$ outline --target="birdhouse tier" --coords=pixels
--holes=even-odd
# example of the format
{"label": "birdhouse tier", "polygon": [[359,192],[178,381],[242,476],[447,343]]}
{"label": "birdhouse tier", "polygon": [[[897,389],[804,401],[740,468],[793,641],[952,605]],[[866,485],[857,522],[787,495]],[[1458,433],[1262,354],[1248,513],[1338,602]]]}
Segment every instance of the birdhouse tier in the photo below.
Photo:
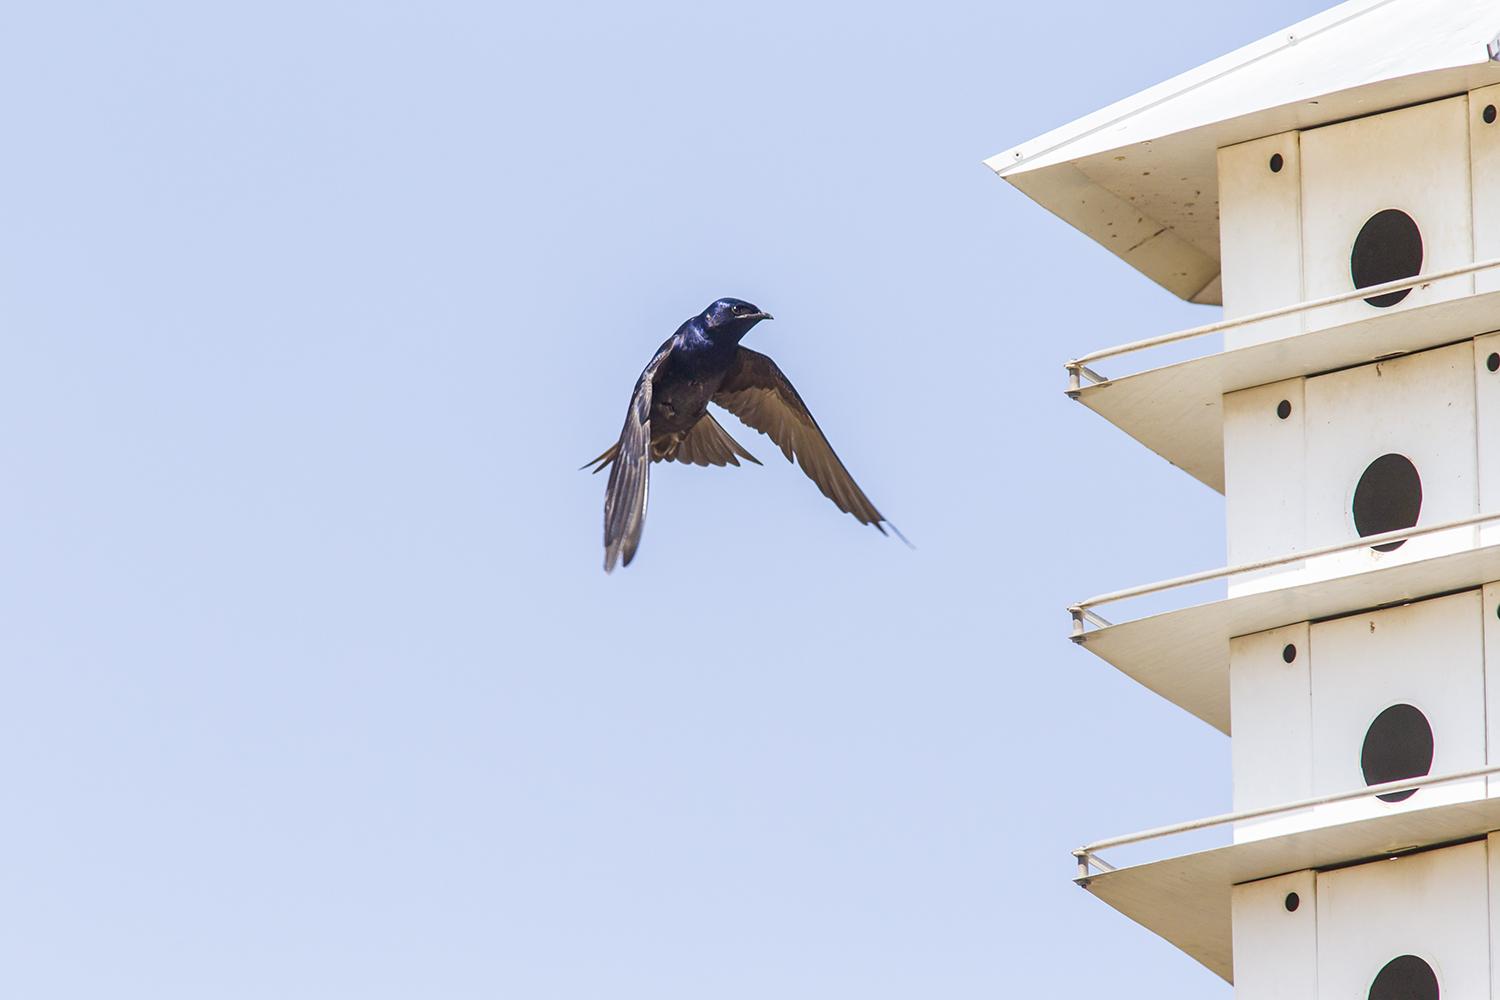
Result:
{"label": "birdhouse tier", "polygon": [[[1491,587],[1319,622],[1298,624],[1232,640],[1230,656],[1235,811],[1252,810],[1410,778],[1456,774],[1484,768],[1500,751],[1500,587]],[[1237,841],[1487,796],[1486,777],[1477,777],[1423,788],[1334,803],[1242,822],[1234,829]]]}
{"label": "birdhouse tier", "polygon": [[[1500,291],[1483,291],[1429,302],[1421,298],[1385,309],[1357,302],[1368,315],[1329,327],[1307,320],[1314,329],[1297,335],[1254,341],[1242,346],[1124,375],[1099,374],[1090,361],[1076,369],[1082,377],[1067,393],[1158,455],[1218,492],[1226,492],[1224,433],[1226,399],[1236,393],[1294,379],[1302,379],[1461,342],[1495,331],[1500,323]],[[1492,344],[1480,359],[1486,362],[1496,349]],[[1460,280],[1484,281],[1484,272]],[[1082,379],[1098,375],[1092,385]],[[1199,328],[1213,331],[1223,324]]]}
{"label": "birdhouse tier", "polygon": [[1231,728],[1231,653],[1235,638],[1346,615],[1357,609],[1381,608],[1467,589],[1478,589],[1500,579],[1500,546],[1488,545],[1417,561],[1199,604],[1101,625],[1073,637],[1084,648],[1150,690],[1226,734],[1240,735]]}
{"label": "birdhouse tier", "polygon": [[[1411,527],[1465,520],[1485,511],[1500,511],[1500,335],[1487,335],[1463,343],[1313,377],[1292,379],[1226,395],[1223,405],[1228,560],[1231,565],[1243,565]],[[1473,526],[1279,565],[1230,579],[1230,596],[1421,560],[1500,539],[1499,523],[1481,528]]]}
{"label": "birdhouse tier", "polygon": [[[1455,848],[1426,849],[1428,845],[1457,845],[1484,856],[1477,878],[1471,868],[1463,879],[1483,900],[1490,861],[1487,837],[1500,827],[1500,798],[1480,798],[1320,826],[1090,874],[1075,880],[1094,896],[1171,943],[1241,990],[1285,986],[1287,992],[1244,994],[1248,996],[1321,997],[1367,996],[1365,991],[1333,991],[1321,974],[1327,960],[1343,966],[1354,960],[1342,950],[1321,951],[1329,917],[1318,898],[1329,877],[1338,873],[1365,871],[1375,892],[1383,875],[1391,879],[1384,890],[1399,907],[1413,906],[1422,893],[1408,894],[1401,872],[1421,867],[1421,860]],[[1366,991],[1386,964],[1404,954],[1417,954],[1442,973],[1451,951],[1431,951],[1425,938],[1395,939],[1359,958],[1358,974]],[[1458,899],[1433,890],[1412,916],[1443,929],[1453,914],[1477,920],[1481,938],[1487,942],[1495,924],[1487,909],[1476,914],[1458,905]],[[1327,940],[1373,934],[1375,926],[1401,927],[1400,921],[1387,923],[1389,909],[1366,908],[1372,924],[1359,923],[1358,907],[1333,910],[1350,923],[1329,934]],[[1443,996],[1490,996],[1486,993],[1448,992],[1445,980]],[[1302,922],[1319,922],[1313,937]],[[1287,919],[1265,923],[1273,913]]]}
{"label": "birdhouse tier", "polygon": [[[1500,240],[1497,232],[1464,246],[1467,224],[1451,230],[1447,221],[1468,198],[1467,184],[1452,183],[1469,156],[1453,154],[1453,144],[1465,144],[1463,96],[1453,107],[1414,115],[1396,111],[1500,85],[1500,67],[1494,60],[1500,13],[1482,0],[1352,0],[985,161],[998,175],[1181,298],[1244,310],[1298,288],[1312,295],[1352,262],[1369,283],[1414,263],[1434,265]],[[1336,190],[1345,171],[1367,178],[1381,172],[1395,200],[1368,210],[1361,202],[1381,185]],[[1244,239],[1253,230],[1284,256],[1301,236],[1311,240],[1306,253],[1256,261],[1257,239]],[[1358,262],[1333,256],[1350,245],[1333,237],[1351,224],[1363,238]],[[1398,144],[1410,144],[1403,158],[1383,159]],[[1366,121],[1362,128],[1344,128],[1353,118]],[[1296,292],[1276,304],[1300,301]]]}
{"label": "birdhouse tier", "polygon": [[[1205,329],[1222,330],[1224,351],[1122,378],[1106,378],[1087,365],[1076,366],[1074,396],[1171,461],[1221,492],[1227,488],[1219,431],[1225,397],[1247,389],[1448,344],[1492,330],[1500,313],[1500,265],[1500,254],[1500,85],[1310,130],[1263,137],[1218,150],[1224,320]],[[1363,290],[1433,275],[1446,276],[1363,296]],[[1082,385],[1083,374],[1102,384]]]}

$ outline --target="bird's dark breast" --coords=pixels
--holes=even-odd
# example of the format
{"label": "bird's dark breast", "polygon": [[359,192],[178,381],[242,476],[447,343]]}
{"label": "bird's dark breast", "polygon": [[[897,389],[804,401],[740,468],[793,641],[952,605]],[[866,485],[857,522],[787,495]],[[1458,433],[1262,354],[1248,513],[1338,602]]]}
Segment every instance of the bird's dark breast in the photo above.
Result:
{"label": "bird's dark breast", "polygon": [[659,377],[653,385],[651,427],[653,436],[690,430],[705,413],[707,404],[718,389],[723,377],[720,373],[702,374],[677,371],[664,373],[668,377]]}

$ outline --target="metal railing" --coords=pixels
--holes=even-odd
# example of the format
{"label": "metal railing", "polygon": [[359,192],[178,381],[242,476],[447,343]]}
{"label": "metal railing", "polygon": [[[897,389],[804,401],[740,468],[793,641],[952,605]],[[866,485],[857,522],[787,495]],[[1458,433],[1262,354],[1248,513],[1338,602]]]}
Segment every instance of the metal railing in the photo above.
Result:
{"label": "metal railing", "polygon": [[1386,293],[1419,287],[1441,280],[1457,277],[1500,266],[1499,257],[1365,287],[1337,294],[1157,336],[1091,352],[1065,363],[1069,378],[1068,392],[1079,391],[1084,377],[1096,384],[1109,380],[1087,367],[1089,363],[1200,337],[1320,308],[1378,296]]}
{"label": "metal railing", "polygon": [[1087,878],[1094,874],[1091,867],[1105,873],[1118,869],[1097,857],[1097,851],[1155,840],[1219,826],[1363,798],[1411,790],[1500,773],[1500,763],[1436,776],[1424,776],[1381,783],[1352,791],[1313,797],[1274,806],[1242,810],[1156,828],[1093,842],[1071,852],[1077,867],[1077,878]]}
{"label": "metal railing", "polygon": [[1357,540],[1300,551],[1269,559],[1264,559],[1187,575],[1095,596],[1069,606],[1068,611],[1072,619],[1071,637],[1075,642],[1084,639],[1086,622],[1099,627],[1109,627],[1113,624],[1091,609],[1102,605],[1227,578],[1246,573],[1283,566],[1319,557],[1360,550],[1395,541],[1399,541],[1500,520],[1500,513],[1484,513],[1424,526],[1416,526],[1365,536]]}

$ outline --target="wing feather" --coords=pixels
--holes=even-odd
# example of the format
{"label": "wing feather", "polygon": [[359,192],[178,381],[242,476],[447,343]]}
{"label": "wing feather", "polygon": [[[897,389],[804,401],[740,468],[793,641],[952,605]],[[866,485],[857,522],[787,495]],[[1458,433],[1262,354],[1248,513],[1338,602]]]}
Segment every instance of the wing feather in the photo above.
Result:
{"label": "wing feather", "polygon": [[647,507],[651,458],[651,419],[653,380],[672,343],[670,339],[660,349],[643,371],[635,386],[620,437],[616,446],[606,491],[604,518],[605,572],[611,572],[618,561],[629,566],[639,545]]}
{"label": "wing feather", "polygon": [[795,460],[804,472],[839,509],[854,516],[860,523],[873,525],[884,534],[888,523],[856,483],[831,446],[792,384],[770,358],[740,346],[734,364],[712,401],[733,413],[747,425],[771,438],[790,462]]}

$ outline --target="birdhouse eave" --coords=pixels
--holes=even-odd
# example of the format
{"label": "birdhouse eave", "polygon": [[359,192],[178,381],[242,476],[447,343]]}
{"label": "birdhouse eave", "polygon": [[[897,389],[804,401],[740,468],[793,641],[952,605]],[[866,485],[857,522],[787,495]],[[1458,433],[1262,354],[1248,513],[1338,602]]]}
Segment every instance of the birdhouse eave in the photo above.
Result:
{"label": "birdhouse eave", "polygon": [[1500,82],[1499,12],[1483,0],[1352,0],[984,161],[996,174],[1182,299],[1209,304],[1220,303],[1217,149],[1260,137],[1316,127],[1467,92]]}

